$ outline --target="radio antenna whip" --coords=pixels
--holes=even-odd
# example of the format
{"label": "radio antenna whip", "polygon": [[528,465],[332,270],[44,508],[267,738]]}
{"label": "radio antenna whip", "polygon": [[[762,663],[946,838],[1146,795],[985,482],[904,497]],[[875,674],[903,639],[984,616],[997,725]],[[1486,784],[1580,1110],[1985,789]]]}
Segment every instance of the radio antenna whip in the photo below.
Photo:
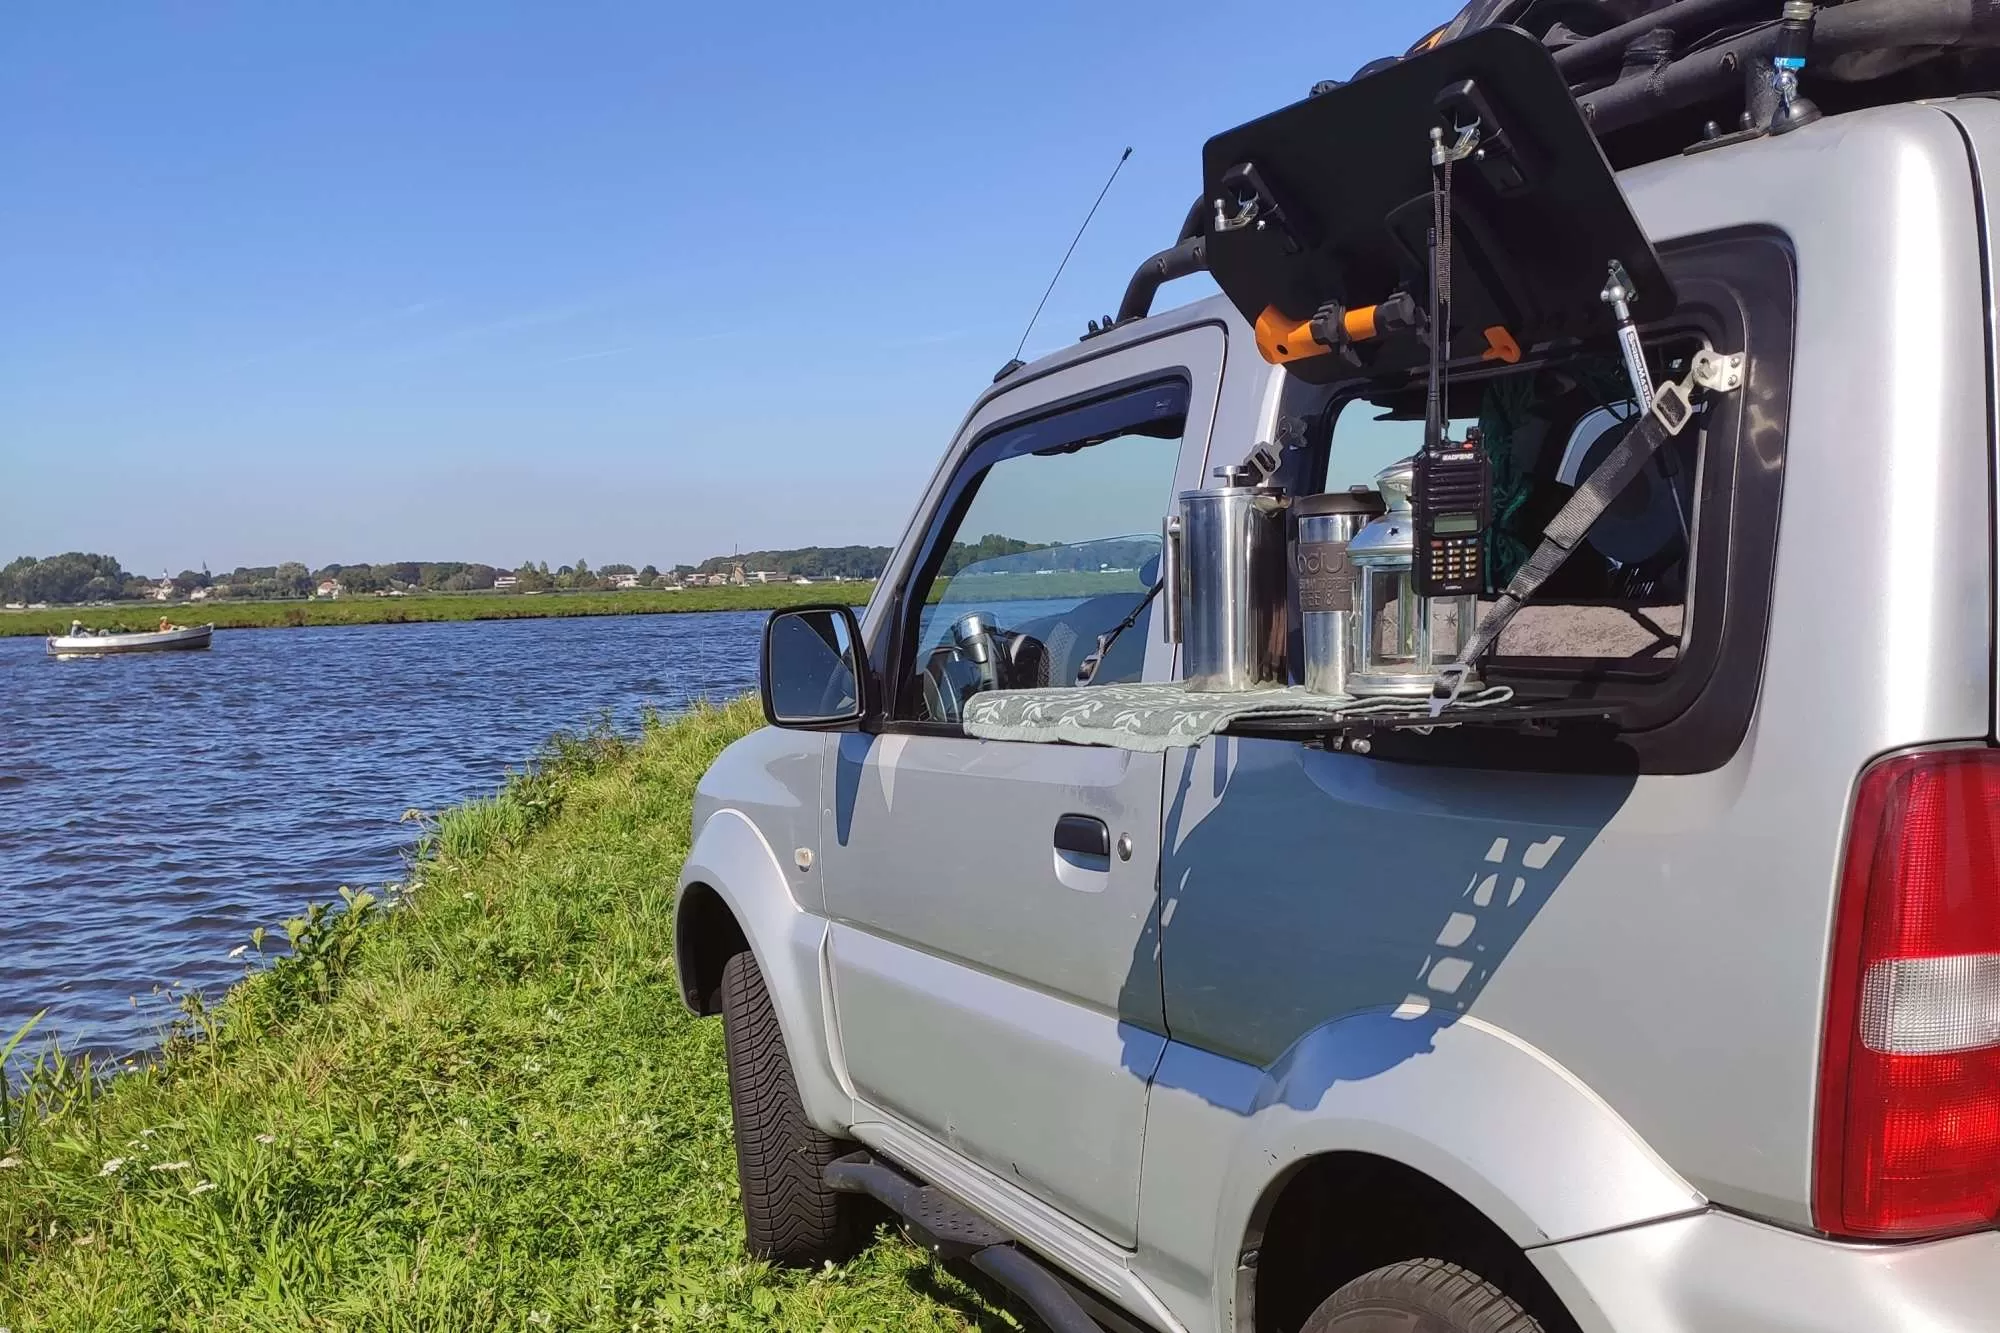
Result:
{"label": "radio antenna whip", "polygon": [[1023,364],[1020,359],[1027,338],[1031,333],[1047,301],[1081,238],[1126,161],[1134,150],[1128,146],[1123,151],[1106,182],[1077,231],[1035,309],[1020,339],[1014,356],[995,378],[996,381],[1005,377]]}

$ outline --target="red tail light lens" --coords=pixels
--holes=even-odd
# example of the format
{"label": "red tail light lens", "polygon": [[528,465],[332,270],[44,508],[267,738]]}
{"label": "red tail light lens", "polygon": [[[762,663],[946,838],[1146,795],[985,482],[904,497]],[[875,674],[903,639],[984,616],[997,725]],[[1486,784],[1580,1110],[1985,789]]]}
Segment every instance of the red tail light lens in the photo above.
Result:
{"label": "red tail light lens", "polygon": [[1875,1239],[1931,1236],[1989,1226],[2000,1220],[2000,751],[1964,749],[1896,756],[1869,767],[1859,783],[1841,884],[1822,1054],[1816,1152],[1814,1214],[1820,1228],[1836,1235]]}

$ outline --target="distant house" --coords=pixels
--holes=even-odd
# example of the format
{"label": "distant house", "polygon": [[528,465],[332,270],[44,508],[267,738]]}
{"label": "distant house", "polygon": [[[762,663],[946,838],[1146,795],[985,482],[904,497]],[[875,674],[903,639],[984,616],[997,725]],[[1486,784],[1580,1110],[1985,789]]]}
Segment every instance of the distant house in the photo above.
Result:
{"label": "distant house", "polygon": [[189,602],[199,602],[208,600],[211,595],[211,588],[197,587],[189,592],[188,597]]}
{"label": "distant house", "polygon": [[638,573],[629,573],[613,576],[614,587],[620,590],[635,589],[640,586],[640,579]]}
{"label": "distant house", "polygon": [[493,584],[493,589],[502,591],[514,589],[518,586],[519,580],[517,575],[509,573],[496,574]]}
{"label": "distant house", "polygon": [[784,582],[786,577],[781,571],[758,570],[747,572],[746,579],[761,584],[766,584],[776,582]]}
{"label": "distant house", "polygon": [[162,602],[170,600],[174,597],[177,591],[174,584],[169,580],[162,580],[159,584],[149,587],[147,594],[149,599]]}
{"label": "distant house", "polygon": [[329,579],[320,581],[315,590],[315,596],[320,598],[337,599],[344,590],[342,585],[336,580]]}

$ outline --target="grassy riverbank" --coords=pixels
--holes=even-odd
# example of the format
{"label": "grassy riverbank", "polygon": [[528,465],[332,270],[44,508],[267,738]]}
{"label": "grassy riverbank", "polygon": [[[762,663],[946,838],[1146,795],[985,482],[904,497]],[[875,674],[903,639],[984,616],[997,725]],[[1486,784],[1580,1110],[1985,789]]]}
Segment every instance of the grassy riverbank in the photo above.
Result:
{"label": "grassy riverbank", "polygon": [[678,999],[671,958],[670,893],[687,845],[692,786],[722,746],[758,723],[753,703],[647,725],[641,738],[568,741],[496,797],[446,812],[432,828],[403,905],[384,914],[373,902],[299,921],[297,949],[196,1014],[155,1064],[106,1083],[51,1065],[0,1104],[0,1325],[12,1329],[406,1329],[999,1330],[1018,1324],[900,1240],[885,1237],[854,1264],[803,1274],[774,1271],[743,1258],[719,1023],[689,1017]]}
{"label": "grassy riverbank", "polygon": [[843,601],[859,607],[872,595],[872,581],[805,585],[779,584],[689,588],[679,591],[636,589],[616,592],[478,593],[304,601],[217,601],[201,603],[140,603],[90,608],[54,607],[40,610],[0,611],[0,637],[60,634],[77,618],[91,629],[153,628],[162,614],[181,624],[213,623],[218,629],[237,629],[718,611],[768,610],[794,605]]}

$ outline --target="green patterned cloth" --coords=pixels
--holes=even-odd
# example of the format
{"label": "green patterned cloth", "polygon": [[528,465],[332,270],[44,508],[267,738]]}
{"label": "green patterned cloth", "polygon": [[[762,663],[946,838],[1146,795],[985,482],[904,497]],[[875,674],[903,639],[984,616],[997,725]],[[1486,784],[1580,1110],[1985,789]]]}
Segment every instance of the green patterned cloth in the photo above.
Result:
{"label": "green patterned cloth", "polygon": [[[966,733],[978,739],[1094,745],[1148,753],[1193,746],[1247,718],[1324,717],[1338,712],[1348,717],[1428,717],[1428,699],[1368,698],[1314,694],[1296,686],[1227,693],[1189,691],[1179,682],[995,691],[979,694],[967,702],[963,721]],[[1502,685],[1467,691],[1437,725],[1451,726],[1453,713],[1508,703],[1514,691]]]}
{"label": "green patterned cloth", "polygon": [[1354,706],[1353,698],[1311,694],[1299,688],[1275,688],[1246,692],[1213,693],[1189,691],[1177,682],[998,691],[977,694],[965,704],[964,726],[968,734],[981,739],[1086,744],[1153,753],[1177,747],[1191,747],[1243,717],[1327,713]]}
{"label": "green patterned cloth", "polygon": [[989,691],[966,700],[966,734],[984,741],[1067,741],[1073,745],[1100,745],[1152,755],[1178,747],[1199,745],[1241,717],[1333,712],[1355,704],[1350,698],[1287,689],[1211,695],[1169,685],[1098,685],[1041,691]]}

